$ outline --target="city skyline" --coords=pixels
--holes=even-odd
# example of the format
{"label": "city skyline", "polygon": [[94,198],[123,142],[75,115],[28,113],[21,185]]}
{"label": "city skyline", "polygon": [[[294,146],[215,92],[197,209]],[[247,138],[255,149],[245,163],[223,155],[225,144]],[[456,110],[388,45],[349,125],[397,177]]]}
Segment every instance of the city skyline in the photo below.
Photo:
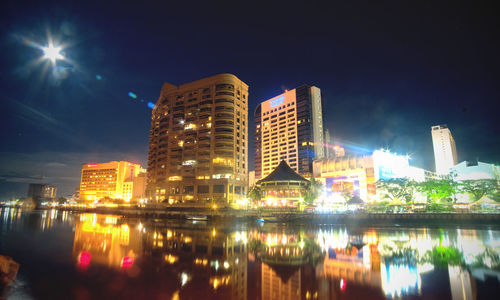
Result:
{"label": "city skyline", "polygon": [[[489,38],[498,32],[498,22],[484,9],[454,6],[446,13],[439,8],[421,24],[418,17],[426,8],[417,5],[414,12],[404,10],[397,14],[401,8],[394,4],[387,13],[376,7],[369,12],[345,6],[330,7],[324,11],[305,7],[305,13],[312,21],[316,13],[325,16],[335,8],[335,18],[315,21],[310,25],[295,25],[285,11],[296,9],[293,5],[283,8],[279,23],[274,17],[281,7],[272,7],[262,14],[263,25],[255,24],[256,30],[242,29],[244,37],[236,36],[239,22],[225,34],[226,22],[211,24],[204,28],[205,15],[197,12],[192,25],[172,13],[170,20],[157,27],[147,22],[149,10],[141,9],[134,13],[135,6],[120,6],[123,16],[114,15],[109,22],[105,13],[113,8],[110,4],[84,5],[78,15],[74,13],[77,8],[69,4],[56,10],[33,5],[28,8],[22,23],[14,17],[19,4],[3,3],[2,58],[6,71],[2,76],[4,102],[7,109],[2,111],[0,195],[8,195],[19,182],[24,193],[28,182],[39,182],[41,174],[46,176],[44,183],[56,184],[63,195],[77,187],[82,163],[128,160],[146,165],[151,110],[146,104],[158,100],[158,90],[165,81],[180,84],[220,73],[233,73],[249,85],[249,128],[253,128],[253,111],[258,104],[297,86],[308,84],[321,88],[324,100],[325,129],[329,129],[334,141],[349,150],[371,150],[381,147],[412,155],[414,165],[433,170],[432,140],[429,130],[433,125],[447,123],[452,130],[457,144],[459,162],[477,158],[484,162],[499,163],[498,123],[495,119],[494,103],[498,98],[498,58],[494,55],[498,49],[498,42]],[[64,52],[71,62],[56,62],[57,66],[44,75],[43,68],[31,66],[28,62],[42,54],[26,45],[26,40],[46,43],[45,28],[68,45]],[[226,37],[240,54],[231,56],[234,51],[209,40],[206,45],[217,46],[212,50],[193,50],[208,35]],[[352,12],[375,23],[371,29],[340,17],[340,12]],[[117,33],[103,29],[108,22],[126,23]],[[209,12],[216,16],[226,16],[230,10],[223,7],[220,11],[209,7]],[[135,26],[152,31],[144,36],[133,34]],[[249,153],[253,153],[253,130],[249,130]],[[289,46],[297,44],[295,39],[310,46],[301,46],[292,51]],[[253,155],[249,155],[249,170],[253,170]],[[243,20],[248,21],[254,8],[250,8]],[[179,29],[176,34],[166,30],[168,26]],[[423,38],[428,39],[428,45],[416,44]],[[261,49],[266,46],[272,55],[264,54]],[[400,29],[393,25],[398,21],[402,22]],[[136,55],[138,50],[151,55]],[[283,20],[291,26],[287,27],[281,24]]]}

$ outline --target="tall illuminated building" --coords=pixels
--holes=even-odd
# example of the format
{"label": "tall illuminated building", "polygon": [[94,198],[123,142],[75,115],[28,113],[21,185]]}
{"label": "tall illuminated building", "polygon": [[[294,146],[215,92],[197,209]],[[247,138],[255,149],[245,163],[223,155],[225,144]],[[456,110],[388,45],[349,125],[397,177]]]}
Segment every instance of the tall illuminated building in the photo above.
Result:
{"label": "tall illuminated building", "polygon": [[140,165],[124,161],[111,161],[113,162],[90,164],[82,164],[80,190],[79,199],[85,201],[93,201],[105,198],[116,199],[122,199],[128,201],[132,200],[133,180],[140,174],[142,169]]}
{"label": "tall illuminated building", "polygon": [[450,131],[446,125],[438,125],[436,126],[432,126],[432,131],[431,129],[433,143],[435,163],[436,167],[436,173],[439,175],[448,175],[451,168],[457,164],[457,156],[456,145],[452,135]]}
{"label": "tall illuminated building", "polygon": [[160,96],[153,110],[148,159],[148,181],[147,194],[150,201],[193,206],[231,206],[238,200],[244,198],[247,190],[248,150],[248,86],[233,74],[221,74],[177,86],[167,83],[163,85]]}
{"label": "tall illuminated building", "polygon": [[321,94],[320,88],[304,85],[295,89],[286,92],[263,102],[258,105],[254,114],[256,130],[255,137],[255,178],[260,179],[271,173],[284,159],[290,167],[301,175],[310,176],[312,172],[312,163],[314,159],[324,158],[324,139]]}

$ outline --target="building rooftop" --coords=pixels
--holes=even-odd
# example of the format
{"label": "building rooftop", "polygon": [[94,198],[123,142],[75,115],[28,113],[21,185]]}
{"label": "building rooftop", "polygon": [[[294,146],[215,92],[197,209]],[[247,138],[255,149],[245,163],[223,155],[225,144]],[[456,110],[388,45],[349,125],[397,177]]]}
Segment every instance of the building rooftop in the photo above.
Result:
{"label": "building rooftop", "polygon": [[280,163],[269,175],[262,179],[258,181],[259,183],[263,182],[276,181],[304,181],[308,182],[309,181],[294,171],[286,162],[287,161],[282,160]]}

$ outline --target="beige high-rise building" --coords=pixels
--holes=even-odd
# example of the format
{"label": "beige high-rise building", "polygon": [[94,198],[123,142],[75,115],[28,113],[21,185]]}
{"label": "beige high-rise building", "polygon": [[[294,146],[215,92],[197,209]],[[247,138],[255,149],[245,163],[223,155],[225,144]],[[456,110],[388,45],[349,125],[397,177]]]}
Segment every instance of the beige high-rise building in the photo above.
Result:
{"label": "beige high-rise building", "polygon": [[296,172],[308,178],[312,173],[312,164],[314,159],[320,159],[324,157],[324,137],[321,92],[318,87],[304,85],[295,89],[286,92],[263,102],[258,105],[254,114],[256,130],[255,137],[255,179],[261,179],[271,173],[283,159]]}
{"label": "beige high-rise building", "polygon": [[136,164],[125,161],[113,161],[108,163],[86,164],[82,165],[80,190],[79,199],[85,201],[93,201],[105,198],[116,199],[122,199],[126,201],[130,201],[132,196],[133,183],[133,179],[143,170],[139,164]]}
{"label": "beige high-rise building", "polygon": [[451,168],[457,164],[457,156],[456,145],[452,135],[450,131],[446,125],[438,125],[436,126],[432,126],[432,131],[431,129],[433,143],[436,172],[439,175],[448,175]]}
{"label": "beige high-rise building", "polygon": [[232,74],[220,74],[178,86],[167,83],[163,85],[160,96],[153,110],[148,159],[148,180],[147,195],[150,201],[192,206],[219,207],[232,206],[238,200],[244,198],[247,190],[248,150],[248,86]]}

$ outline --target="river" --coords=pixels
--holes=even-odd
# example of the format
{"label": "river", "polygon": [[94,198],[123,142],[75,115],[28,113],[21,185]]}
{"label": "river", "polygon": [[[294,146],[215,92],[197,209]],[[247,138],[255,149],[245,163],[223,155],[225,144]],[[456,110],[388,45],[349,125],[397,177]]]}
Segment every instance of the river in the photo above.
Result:
{"label": "river", "polygon": [[17,281],[4,291],[3,297],[10,299],[396,299],[497,299],[500,292],[500,226],[398,227],[290,224],[270,223],[227,223],[126,218],[115,215],[81,214],[55,210],[22,211],[16,208],[2,208],[0,218],[0,254],[10,256],[20,264]]}

